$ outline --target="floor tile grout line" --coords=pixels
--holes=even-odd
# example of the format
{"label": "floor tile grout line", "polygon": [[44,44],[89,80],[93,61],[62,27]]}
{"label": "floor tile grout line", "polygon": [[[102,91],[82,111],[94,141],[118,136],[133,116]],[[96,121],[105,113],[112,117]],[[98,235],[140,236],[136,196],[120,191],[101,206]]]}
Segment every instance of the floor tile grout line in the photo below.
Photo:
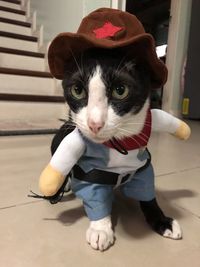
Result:
{"label": "floor tile grout line", "polygon": [[18,207],[32,204],[37,203],[44,201],[45,200],[38,200],[36,201],[32,201],[24,203],[20,203],[15,205],[12,205],[4,207],[0,207],[0,211],[3,210],[7,209],[14,208]]}
{"label": "floor tile grout line", "polygon": [[[188,209],[178,205],[179,204],[173,203],[174,206],[180,209],[184,210],[184,211],[189,213],[197,219],[200,219],[200,215],[197,214],[189,210]],[[159,194],[159,197],[162,198],[163,201],[165,201],[169,202],[169,199],[164,196],[163,194]]]}
{"label": "floor tile grout line", "polygon": [[181,209],[185,211],[186,212],[190,213],[191,215],[198,219],[200,219],[200,215],[198,215],[195,213],[191,211],[186,208],[183,207],[176,204],[175,205],[176,207]]}
{"label": "floor tile grout line", "polygon": [[155,175],[157,177],[168,176],[166,175],[176,174],[189,171],[197,169],[200,169],[200,166],[194,166],[196,167],[186,168],[188,169],[183,169],[176,171],[166,173]]}

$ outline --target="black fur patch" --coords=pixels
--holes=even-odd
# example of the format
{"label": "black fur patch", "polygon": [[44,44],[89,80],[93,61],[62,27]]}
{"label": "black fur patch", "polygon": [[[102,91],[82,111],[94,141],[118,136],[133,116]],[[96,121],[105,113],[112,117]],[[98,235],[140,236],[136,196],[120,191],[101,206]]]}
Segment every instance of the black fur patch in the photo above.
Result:
{"label": "black fur patch", "polygon": [[154,231],[161,235],[163,235],[166,230],[168,229],[171,231],[172,231],[172,227],[173,219],[165,216],[164,214],[158,205],[156,199],[154,199],[150,201],[140,201],[140,205],[145,217],[147,222],[151,227]]}

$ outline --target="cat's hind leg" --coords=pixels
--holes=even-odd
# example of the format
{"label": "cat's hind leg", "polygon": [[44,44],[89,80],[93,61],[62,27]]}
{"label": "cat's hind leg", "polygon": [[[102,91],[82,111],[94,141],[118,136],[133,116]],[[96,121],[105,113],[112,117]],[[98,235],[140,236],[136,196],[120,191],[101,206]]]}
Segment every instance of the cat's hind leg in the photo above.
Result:
{"label": "cat's hind leg", "polygon": [[173,239],[182,239],[182,232],[180,227],[177,221],[171,218],[166,217],[158,205],[155,197],[154,178],[154,173],[153,168],[150,163],[146,168],[142,168],[141,170],[137,171],[132,179],[121,187],[121,191],[128,197],[133,198],[140,201],[140,205],[145,217],[147,222],[154,231],[158,233],[164,237],[167,237]]}
{"label": "cat's hind leg", "polygon": [[164,237],[165,237],[177,240],[182,238],[182,233],[181,228],[178,222],[172,218],[166,217],[158,205],[156,199],[154,198],[153,200],[149,201],[140,201],[140,205],[145,217],[147,222],[155,232],[156,232]]}

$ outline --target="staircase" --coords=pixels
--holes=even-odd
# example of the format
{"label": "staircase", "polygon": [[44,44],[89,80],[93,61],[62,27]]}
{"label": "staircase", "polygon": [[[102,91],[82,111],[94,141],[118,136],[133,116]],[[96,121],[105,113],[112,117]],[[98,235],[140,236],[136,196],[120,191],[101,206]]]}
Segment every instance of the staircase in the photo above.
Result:
{"label": "staircase", "polygon": [[36,12],[30,15],[30,0],[0,0],[0,136],[11,135],[38,134],[44,134],[55,133],[62,123],[58,119],[65,119],[67,114],[67,110],[62,93],[61,85],[54,79],[49,72],[48,66],[45,54],[47,50],[43,40],[43,27],[36,28]]}

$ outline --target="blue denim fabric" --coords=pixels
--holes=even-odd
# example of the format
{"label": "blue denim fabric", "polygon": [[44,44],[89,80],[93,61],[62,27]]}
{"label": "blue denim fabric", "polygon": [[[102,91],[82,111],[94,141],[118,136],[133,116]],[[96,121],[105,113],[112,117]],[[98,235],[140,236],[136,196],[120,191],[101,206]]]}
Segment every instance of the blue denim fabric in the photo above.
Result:
{"label": "blue denim fabric", "polygon": [[154,173],[153,168],[151,163],[148,167],[140,171],[136,172],[131,180],[123,185],[121,185],[120,189],[123,194],[128,197],[133,198],[139,201],[149,201],[155,198],[155,194],[154,177]]}
{"label": "blue denim fabric", "polygon": [[[113,185],[108,185],[94,184],[76,179],[77,178],[72,178],[72,182],[71,186],[73,191],[77,197],[83,200],[84,207],[88,217],[91,220],[98,220],[103,218],[111,214],[113,198],[114,198]],[[133,198],[140,201],[148,201],[152,200],[155,196],[154,181],[154,174],[152,165],[151,164],[146,168],[136,173],[135,173],[130,181],[126,183],[121,185],[120,188],[122,192],[125,196]]]}
{"label": "blue denim fabric", "polygon": [[111,185],[107,185],[93,184],[88,182],[84,182],[79,180],[75,178],[72,178],[71,184],[71,188],[77,197],[83,200],[83,204],[88,217],[91,220],[98,220],[103,218],[111,214],[113,198],[114,194],[113,193],[113,186]]}
{"label": "blue denim fabric", "polygon": [[86,147],[86,149],[84,153],[81,157],[77,163],[77,165],[79,165],[84,172],[88,172],[92,170],[93,169],[104,169],[107,167],[109,159],[109,152],[110,148],[106,147],[107,146],[101,144],[95,143],[89,140],[85,137],[83,137]]}

